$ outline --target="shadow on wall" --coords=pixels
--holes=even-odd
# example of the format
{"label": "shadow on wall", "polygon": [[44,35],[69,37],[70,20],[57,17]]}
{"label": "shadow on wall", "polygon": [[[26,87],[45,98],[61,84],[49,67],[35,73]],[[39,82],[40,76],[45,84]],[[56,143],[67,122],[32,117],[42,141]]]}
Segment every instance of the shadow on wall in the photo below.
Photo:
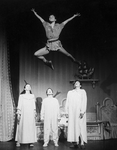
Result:
{"label": "shadow on wall", "polygon": [[89,113],[90,112],[96,112],[96,108],[94,107],[90,107]]}
{"label": "shadow on wall", "polygon": [[101,83],[100,87],[103,91],[105,93],[109,95],[110,96],[111,89],[107,88],[114,83],[114,84],[117,83],[117,71],[115,67],[114,66],[115,70],[113,69],[109,76]]}

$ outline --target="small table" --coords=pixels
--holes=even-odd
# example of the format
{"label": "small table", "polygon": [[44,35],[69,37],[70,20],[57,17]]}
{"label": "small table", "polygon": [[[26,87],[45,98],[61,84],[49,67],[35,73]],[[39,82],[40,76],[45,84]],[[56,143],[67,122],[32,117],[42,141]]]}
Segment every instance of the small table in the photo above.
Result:
{"label": "small table", "polygon": [[87,122],[87,136],[89,140],[101,140],[105,139],[104,136],[104,129],[105,125],[109,122],[107,121],[90,121],[92,122]]}

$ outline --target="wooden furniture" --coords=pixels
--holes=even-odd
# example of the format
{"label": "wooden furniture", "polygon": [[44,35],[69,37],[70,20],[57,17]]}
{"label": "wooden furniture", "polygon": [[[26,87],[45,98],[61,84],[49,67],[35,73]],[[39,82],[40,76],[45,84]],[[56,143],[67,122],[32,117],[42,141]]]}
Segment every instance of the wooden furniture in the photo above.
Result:
{"label": "wooden furniture", "polygon": [[104,136],[103,135],[104,131],[103,133],[104,126],[104,123],[101,121],[97,120],[97,113],[93,112],[88,112],[86,113],[87,125],[87,139],[90,140],[102,140]]}
{"label": "wooden furniture", "polygon": [[[88,112],[86,113],[87,121],[87,139],[90,140],[102,140],[114,138],[117,138],[117,108],[113,103],[112,99],[108,98],[105,98],[103,102],[103,104],[96,113],[94,112]],[[67,132],[68,118],[66,118],[65,112],[65,108],[66,98],[64,98],[61,102],[60,109],[61,117],[59,129],[59,136],[61,131],[64,131],[65,135],[64,135],[66,139],[67,135]],[[37,122],[37,134],[38,140],[43,140],[43,123],[41,122]]]}
{"label": "wooden furniture", "polygon": [[44,125],[43,122],[36,122],[37,135],[37,140],[43,140],[43,132],[44,134],[43,125]]}
{"label": "wooden furniture", "polygon": [[104,122],[105,121],[109,123],[105,124],[104,129],[104,139],[112,139],[117,138],[117,106],[114,105],[112,99],[108,97],[107,97],[103,100],[103,104],[100,108],[100,116],[102,121]]}
{"label": "wooden furniture", "polygon": [[[91,122],[87,122],[87,139],[90,140],[101,140],[105,139],[104,134],[104,130],[107,123],[106,121],[89,121]],[[41,122],[37,122],[36,127],[37,125],[37,139],[39,140],[43,140],[43,132],[44,134],[43,129],[43,123]],[[61,131],[64,131],[64,137],[66,140],[67,136],[67,124],[59,126],[59,137],[61,133]]]}
{"label": "wooden furniture", "polygon": [[[92,122],[87,122],[87,139],[90,140],[103,140],[104,138],[104,124],[107,122],[98,121],[94,121]],[[63,127],[62,125],[60,129],[62,129],[60,130],[64,132],[64,138],[67,138],[67,126],[63,125]]]}
{"label": "wooden furniture", "polygon": [[[87,125],[87,139],[90,140],[103,140],[104,138],[104,128],[106,124],[105,121],[99,121],[97,115],[97,113],[93,112],[88,112],[86,113]],[[66,99],[62,99],[64,100],[61,102],[60,110],[61,114],[61,124],[63,124],[63,129],[65,132],[65,136],[67,136],[67,124],[68,118],[65,118],[64,114],[65,112],[64,108],[65,106]]]}
{"label": "wooden furniture", "polygon": [[90,140],[103,140],[104,136],[104,125],[102,121],[95,121],[91,122],[87,122],[87,139]]}

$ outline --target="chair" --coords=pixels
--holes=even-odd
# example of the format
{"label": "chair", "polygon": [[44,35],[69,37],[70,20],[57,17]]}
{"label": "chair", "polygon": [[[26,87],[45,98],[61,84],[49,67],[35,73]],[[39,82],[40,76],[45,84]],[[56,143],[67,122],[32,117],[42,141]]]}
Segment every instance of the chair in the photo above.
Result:
{"label": "chair", "polygon": [[100,110],[101,115],[101,119],[102,121],[106,121],[106,124],[104,124],[104,138],[106,139],[117,138],[117,108],[113,103],[112,99],[108,97],[103,100],[103,104],[100,108],[101,112]]}
{"label": "chair", "polygon": [[97,113],[95,112],[87,112],[86,114],[87,128],[87,139],[90,140],[103,140],[103,122],[99,120],[97,120]]}

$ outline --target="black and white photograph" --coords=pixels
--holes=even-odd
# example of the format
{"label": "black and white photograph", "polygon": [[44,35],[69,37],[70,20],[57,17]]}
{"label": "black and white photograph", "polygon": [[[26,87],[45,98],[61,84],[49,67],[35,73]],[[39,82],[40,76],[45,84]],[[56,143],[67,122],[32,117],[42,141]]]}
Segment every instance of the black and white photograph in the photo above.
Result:
{"label": "black and white photograph", "polygon": [[104,150],[117,149],[117,63],[117,0],[0,0],[0,150],[44,150],[82,150]]}

